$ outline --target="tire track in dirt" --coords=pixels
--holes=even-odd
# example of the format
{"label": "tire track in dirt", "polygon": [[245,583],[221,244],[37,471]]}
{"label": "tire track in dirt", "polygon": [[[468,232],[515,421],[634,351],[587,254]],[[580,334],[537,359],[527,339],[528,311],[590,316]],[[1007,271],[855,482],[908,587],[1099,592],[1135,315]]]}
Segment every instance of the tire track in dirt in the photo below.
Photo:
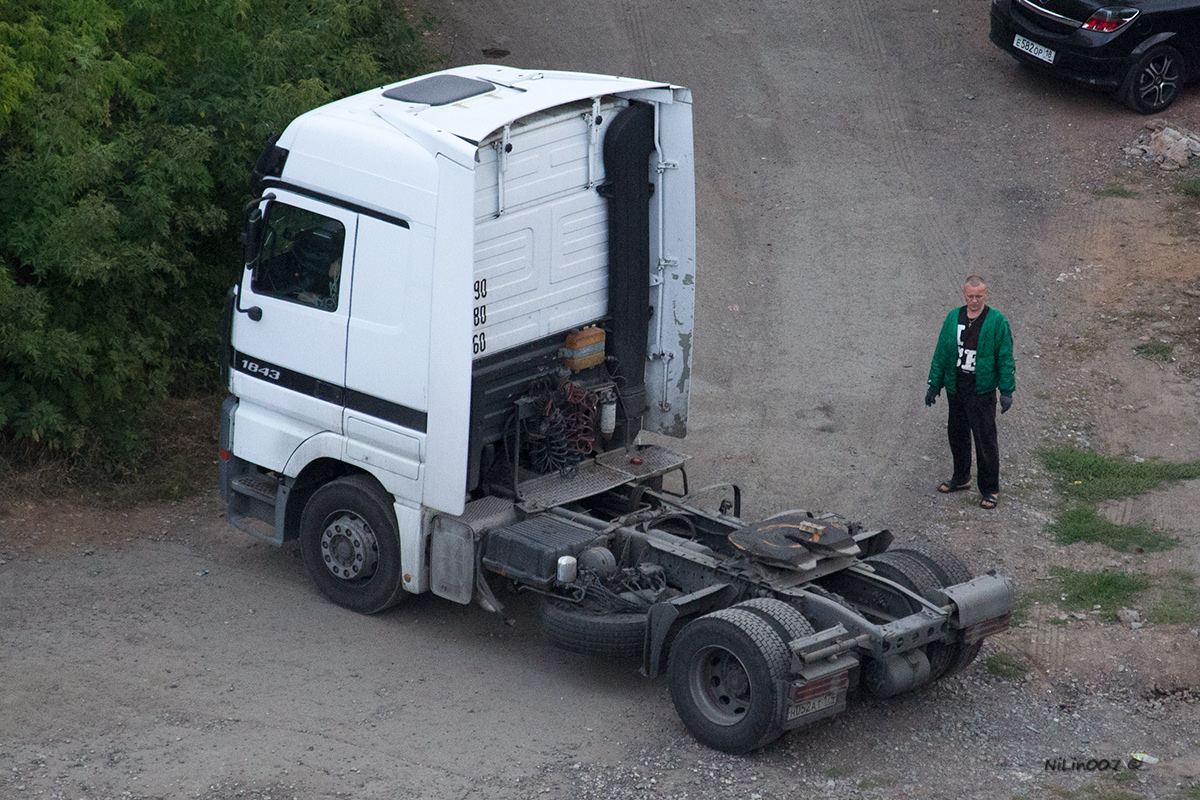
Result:
{"label": "tire track in dirt", "polygon": [[1198,535],[1195,510],[1200,501],[1200,481],[1192,480],[1142,495],[1103,503],[1099,509],[1099,514],[1115,524],[1125,526],[1143,526],[1155,532],[1161,532],[1176,538],[1178,544],[1164,551],[1145,554],[1139,558],[1138,571],[1150,577],[1156,590],[1168,588],[1177,583],[1179,574],[1186,572],[1196,573],[1200,557],[1200,539]]}
{"label": "tire track in dirt", "polygon": [[860,51],[869,56],[883,57],[886,52],[878,32],[871,20],[871,0],[854,0],[848,5],[852,17],[851,34],[852,38]]}
{"label": "tire track in dirt", "polygon": [[1060,673],[1066,662],[1066,653],[1069,645],[1070,629],[1068,624],[1063,624],[1056,617],[1050,617],[1046,603],[1034,606],[1031,655],[1034,662],[1041,672],[1043,679],[1047,674],[1054,675]]}
{"label": "tire track in dirt", "polygon": [[[849,247],[830,255],[845,266],[849,257],[863,260],[845,275],[874,287],[891,286],[886,295],[856,294],[853,303],[880,325],[899,326],[887,341],[864,342],[861,354],[871,361],[858,366],[867,371],[870,383],[912,381],[912,392],[923,391],[920,365],[934,334],[921,326],[935,326],[944,312],[936,298],[963,280],[964,253],[945,220],[954,213],[932,187],[943,178],[946,165],[939,152],[931,148],[931,119],[922,117],[918,90],[910,79],[911,34],[895,18],[895,9],[881,0],[851,0],[843,46],[825,45],[834,64],[821,68],[821,77],[831,67],[835,74],[841,61],[873,65],[870,85],[857,84],[842,106],[830,105],[840,115],[834,133],[848,137],[847,156],[868,158],[878,171],[859,189],[849,189],[846,197],[865,229],[850,232]],[[907,476],[923,469],[913,458],[914,446],[924,448],[910,437],[889,434],[913,425],[911,405],[891,402],[871,413],[853,402],[835,404],[845,435],[832,444],[843,454],[841,470],[852,474],[860,470],[861,458],[850,454],[850,447],[870,442],[863,458],[875,465],[852,484],[834,479],[832,488],[841,502],[890,518],[913,502],[903,487]],[[848,287],[823,280],[810,288],[831,298],[846,294]],[[916,368],[902,375],[895,358]],[[894,198],[907,199],[897,208]]]}
{"label": "tire track in dirt", "polygon": [[[902,193],[916,199],[919,205],[912,209],[917,225],[912,236],[923,241],[930,257],[929,262],[940,275],[929,277],[944,279],[955,285],[962,277],[961,273],[965,259],[962,251],[932,203],[927,204],[928,190],[922,180],[925,171],[917,164],[913,132],[917,127],[909,118],[911,103],[905,96],[911,89],[910,85],[900,79],[896,69],[888,69],[881,72],[873,100],[873,108],[877,129],[886,143],[887,153],[883,160],[900,168]],[[896,55],[888,56],[884,38],[876,24],[876,19],[885,19],[893,7],[878,0],[853,0],[852,8],[854,40],[864,51],[864,56],[884,62],[895,61]]]}
{"label": "tire track in dirt", "polygon": [[622,13],[622,22],[630,41],[634,75],[647,80],[655,80],[654,61],[651,56],[655,51],[652,38],[648,35],[645,17],[645,4],[640,2],[628,2],[623,4]]}

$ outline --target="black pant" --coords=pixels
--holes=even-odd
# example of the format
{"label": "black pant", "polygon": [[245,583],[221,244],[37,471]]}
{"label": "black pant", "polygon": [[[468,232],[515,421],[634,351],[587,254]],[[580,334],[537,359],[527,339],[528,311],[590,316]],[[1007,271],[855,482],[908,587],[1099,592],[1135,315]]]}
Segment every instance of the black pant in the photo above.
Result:
{"label": "black pant", "polygon": [[949,411],[947,429],[954,467],[953,485],[957,486],[969,483],[971,471],[973,438],[977,462],[977,487],[982,494],[993,494],[999,491],[999,467],[998,438],[996,422],[996,392],[992,391],[984,394],[966,393],[947,393]]}

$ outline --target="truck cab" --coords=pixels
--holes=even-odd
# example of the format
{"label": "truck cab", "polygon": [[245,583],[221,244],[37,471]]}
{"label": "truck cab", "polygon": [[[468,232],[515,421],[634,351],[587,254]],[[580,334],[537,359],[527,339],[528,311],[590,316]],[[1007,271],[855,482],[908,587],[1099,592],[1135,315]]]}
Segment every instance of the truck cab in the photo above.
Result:
{"label": "truck cab", "polygon": [[[233,524],[275,544],[298,535],[299,508],[314,485],[337,473],[368,474],[392,496],[405,552],[405,590],[418,592],[429,588],[424,553],[433,514],[458,514],[482,492],[515,427],[510,404],[531,382],[571,376],[579,385],[605,384],[606,415],[619,417],[613,431],[587,437],[596,451],[630,442],[640,429],[680,436],[686,431],[695,258],[690,94],[678,86],[622,78],[480,66],[455,69],[346,98],[298,117],[267,150],[255,174],[261,192],[246,232],[246,266],[230,314],[229,388],[225,412],[222,481]],[[567,336],[587,330],[601,365],[574,370],[563,366]],[[637,178],[614,181],[633,157]]]}

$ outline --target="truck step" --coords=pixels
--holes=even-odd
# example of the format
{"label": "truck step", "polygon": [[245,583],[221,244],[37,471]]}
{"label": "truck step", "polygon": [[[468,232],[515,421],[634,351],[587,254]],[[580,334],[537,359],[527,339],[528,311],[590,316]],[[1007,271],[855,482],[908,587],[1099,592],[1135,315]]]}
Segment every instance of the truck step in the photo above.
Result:
{"label": "truck step", "polygon": [[262,475],[242,475],[234,479],[230,485],[234,492],[274,505],[276,501],[278,486],[278,482]]}
{"label": "truck step", "polygon": [[519,487],[522,508],[527,511],[552,508],[592,496],[636,480],[656,477],[676,469],[686,462],[690,457],[657,445],[645,445],[632,452],[622,449],[609,451],[581,464],[577,469],[565,475],[558,473],[540,476],[521,483]]}

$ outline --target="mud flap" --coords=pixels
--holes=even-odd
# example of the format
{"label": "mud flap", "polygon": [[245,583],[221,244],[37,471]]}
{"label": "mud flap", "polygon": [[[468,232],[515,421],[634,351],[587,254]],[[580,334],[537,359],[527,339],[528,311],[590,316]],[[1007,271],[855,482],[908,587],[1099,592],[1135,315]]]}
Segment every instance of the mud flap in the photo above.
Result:
{"label": "mud flap", "polygon": [[950,619],[950,627],[960,630],[964,643],[973,644],[990,635],[1003,631],[1008,627],[1015,604],[1015,594],[1012,584],[1007,578],[989,573],[960,584],[944,588],[939,592],[956,608]]}
{"label": "mud flap", "polygon": [[664,671],[666,665],[667,649],[666,645],[668,636],[675,622],[681,617],[696,616],[731,606],[737,589],[729,584],[722,583],[713,585],[692,593],[654,604],[649,611],[641,673],[648,678],[655,678]]}

